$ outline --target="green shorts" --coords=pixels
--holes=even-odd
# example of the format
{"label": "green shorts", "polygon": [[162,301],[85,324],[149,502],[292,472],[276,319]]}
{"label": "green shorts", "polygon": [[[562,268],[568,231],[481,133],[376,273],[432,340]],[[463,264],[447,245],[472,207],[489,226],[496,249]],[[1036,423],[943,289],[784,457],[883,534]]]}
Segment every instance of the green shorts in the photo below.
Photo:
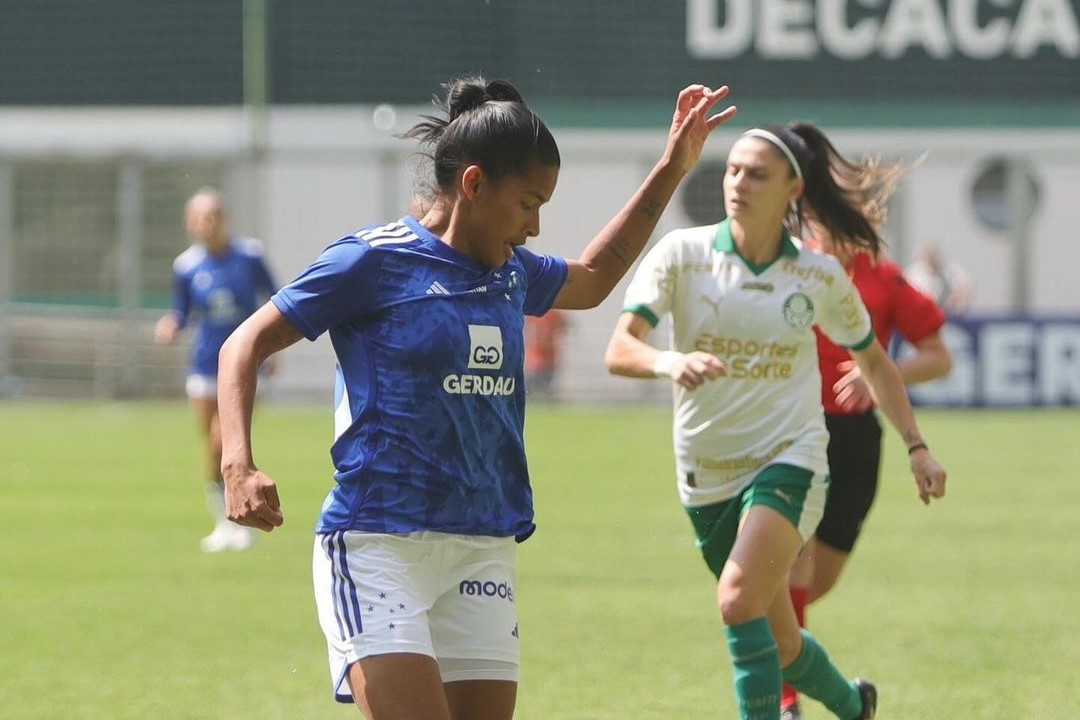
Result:
{"label": "green shorts", "polygon": [[733,547],[741,518],[754,505],[767,506],[779,512],[796,527],[805,541],[812,535],[823,514],[829,479],[828,475],[819,475],[808,469],[786,464],[773,464],[765,467],[738,496],[725,501],[703,506],[686,508],[697,537],[697,543],[710,570],[718,579]]}

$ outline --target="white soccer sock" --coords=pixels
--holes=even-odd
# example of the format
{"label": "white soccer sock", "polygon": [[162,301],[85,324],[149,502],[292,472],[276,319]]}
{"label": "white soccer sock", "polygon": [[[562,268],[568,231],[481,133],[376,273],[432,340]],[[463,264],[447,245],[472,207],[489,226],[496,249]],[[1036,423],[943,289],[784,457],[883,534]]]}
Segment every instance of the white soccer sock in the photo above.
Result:
{"label": "white soccer sock", "polygon": [[226,522],[226,514],[224,488],[223,483],[219,482],[212,482],[207,485],[206,490],[207,505],[210,513],[215,523],[219,525]]}

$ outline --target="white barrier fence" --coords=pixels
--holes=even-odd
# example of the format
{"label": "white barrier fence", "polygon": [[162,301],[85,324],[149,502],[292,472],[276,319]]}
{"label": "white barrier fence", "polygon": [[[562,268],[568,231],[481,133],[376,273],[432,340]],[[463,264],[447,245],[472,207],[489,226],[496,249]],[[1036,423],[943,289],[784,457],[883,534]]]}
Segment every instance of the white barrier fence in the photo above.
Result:
{"label": "white barrier fence", "polygon": [[[228,196],[234,230],[264,239],[270,262],[281,282],[290,280],[332,240],[366,223],[403,214],[413,193],[414,145],[393,138],[427,108],[401,108],[377,124],[371,107],[274,108],[268,118],[266,148],[251,154],[245,114],[237,109],[0,111],[0,392],[97,396],[179,395],[182,388],[184,348],[155,348],[149,340],[150,325],[167,304],[171,260],[186,246],[180,214],[187,194],[206,182],[219,185]],[[1080,131],[838,129],[829,135],[848,154],[873,153],[921,163],[906,175],[892,208],[887,233],[893,258],[905,263],[922,240],[936,240],[948,257],[965,263],[975,285],[973,313],[1076,317],[1080,310],[1072,269],[1080,265],[1080,245],[1073,242],[1075,197],[1080,196]],[[574,257],[632,193],[663,149],[664,130],[554,129],[564,158],[558,188],[542,217],[542,235],[529,244],[535,251]],[[560,397],[573,402],[668,401],[668,388],[657,382],[633,382],[608,376],[601,358],[621,306],[624,284],[596,310],[573,314],[557,385]],[[699,174],[688,179],[661,220],[657,236],[673,228],[718,219],[723,155],[741,128],[722,128],[708,145]],[[1041,403],[1048,391],[1059,405],[1075,397],[1067,380],[1030,380],[1030,388],[995,385],[999,366],[979,346],[976,380],[960,380],[967,371],[959,360],[951,389],[934,388],[952,403]],[[286,351],[275,385],[280,396],[325,400],[332,394],[333,360],[328,342],[300,343]],[[1012,175],[984,173],[1005,147],[1038,190],[1021,222],[1008,222],[1009,200],[1001,191]],[[970,331],[953,335],[958,359],[974,353]],[[995,229],[979,218],[989,215],[1002,220]],[[929,388],[918,390],[920,400],[933,401]]]}

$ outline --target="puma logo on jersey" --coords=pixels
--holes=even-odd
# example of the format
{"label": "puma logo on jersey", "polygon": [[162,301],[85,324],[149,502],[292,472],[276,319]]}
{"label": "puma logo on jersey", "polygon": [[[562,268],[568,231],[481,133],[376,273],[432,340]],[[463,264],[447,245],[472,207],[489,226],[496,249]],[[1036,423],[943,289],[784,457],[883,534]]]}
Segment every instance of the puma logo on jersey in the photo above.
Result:
{"label": "puma logo on jersey", "polygon": [[710,306],[716,314],[720,315],[720,308],[721,300],[714,300],[706,294],[702,294],[701,298],[702,302]]}

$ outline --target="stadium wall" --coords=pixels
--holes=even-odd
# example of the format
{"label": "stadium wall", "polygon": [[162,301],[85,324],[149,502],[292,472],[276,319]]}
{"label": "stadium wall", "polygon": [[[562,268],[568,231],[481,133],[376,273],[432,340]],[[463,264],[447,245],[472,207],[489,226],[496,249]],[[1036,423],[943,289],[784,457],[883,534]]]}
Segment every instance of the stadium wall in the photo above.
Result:
{"label": "stadium wall", "polygon": [[[264,239],[272,264],[283,281],[295,276],[327,243],[367,222],[400,216],[412,198],[417,160],[409,143],[393,138],[425,108],[354,105],[276,107],[267,117],[267,145],[252,152],[250,114],[237,108],[0,108],[0,178],[1,206],[14,208],[0,224],[0,300],[0,373],[9,376],[3,387],[46,394],[149,395],[180,393],[183,370],[183,349],[167,352],[149,345],[149,326],[160,312],[163,295],[131,287],[132,277],[161,284],[172,256],[184,248],[179,205],[162,210],[168,221],[122,216],[140,206],[124,193],[156,163],[218,167],[216,178],[231,199],[234,229]],[[1080,264],[1080,248],[1073,239],[1075,198],[1080,196],[1080,130],[1064,128],[894,129],[825,126],[843,152],[876,153],[915,164],[897,194],[888,231],[893,257],[905,263],[921,241],[938,241],[949,257],[964,264],[975,282],[974,312],[1080,315],[1074,268]],[[92,310],[63,302],[24,302],[12,288],[28,280],[18,262],[29,239],[13,231],[20,204],[28,199],[20,182],[26,165],[104,163],[118,167],[115,246],[155,243],[160,257],[133,254],[139,267],[117,264],[82,270],[116,275],[116,304]],[[574,256],[629,196],[662,150],[666,117],[657,116],[654,129],[583,128],[560,124],[557,112],[551,123],[564,155],[558,191],[542,216],[542,235],[530,243],[537,251]],[[621,305],[622,285],[598,310],[574,314],[558,389],[564,399],[577,401],[666,400],[668,391],[662,384],[609,378],[601,363],[604,347]],[[1020,169],[1036,188],[1030,221],[988,224],[972,191],[984,169],[998,161]],[[742,124],[712,138],[699,180],[688,181],[661,221],[657,236],[674,227],[713,220],[709,209],[720,205],[715,171]],[[286,398],[330,398],[333,359],[327,341],[303,342],[286,353],[273,391]],[[74,343],[93,373],[73,373],[65,384],[40,369],[71,360]],[[174,182],[177,198],[198,186],[210,173],[182,175]],[[76,234],[50,240],[58,253],[77,253],[84,238]],[[35,347],[33,359],[18,356],[28,346]],[[38,195],[50,193],[47,184],[35,186]],[[98,202],[87,189],[86,203]]]}

